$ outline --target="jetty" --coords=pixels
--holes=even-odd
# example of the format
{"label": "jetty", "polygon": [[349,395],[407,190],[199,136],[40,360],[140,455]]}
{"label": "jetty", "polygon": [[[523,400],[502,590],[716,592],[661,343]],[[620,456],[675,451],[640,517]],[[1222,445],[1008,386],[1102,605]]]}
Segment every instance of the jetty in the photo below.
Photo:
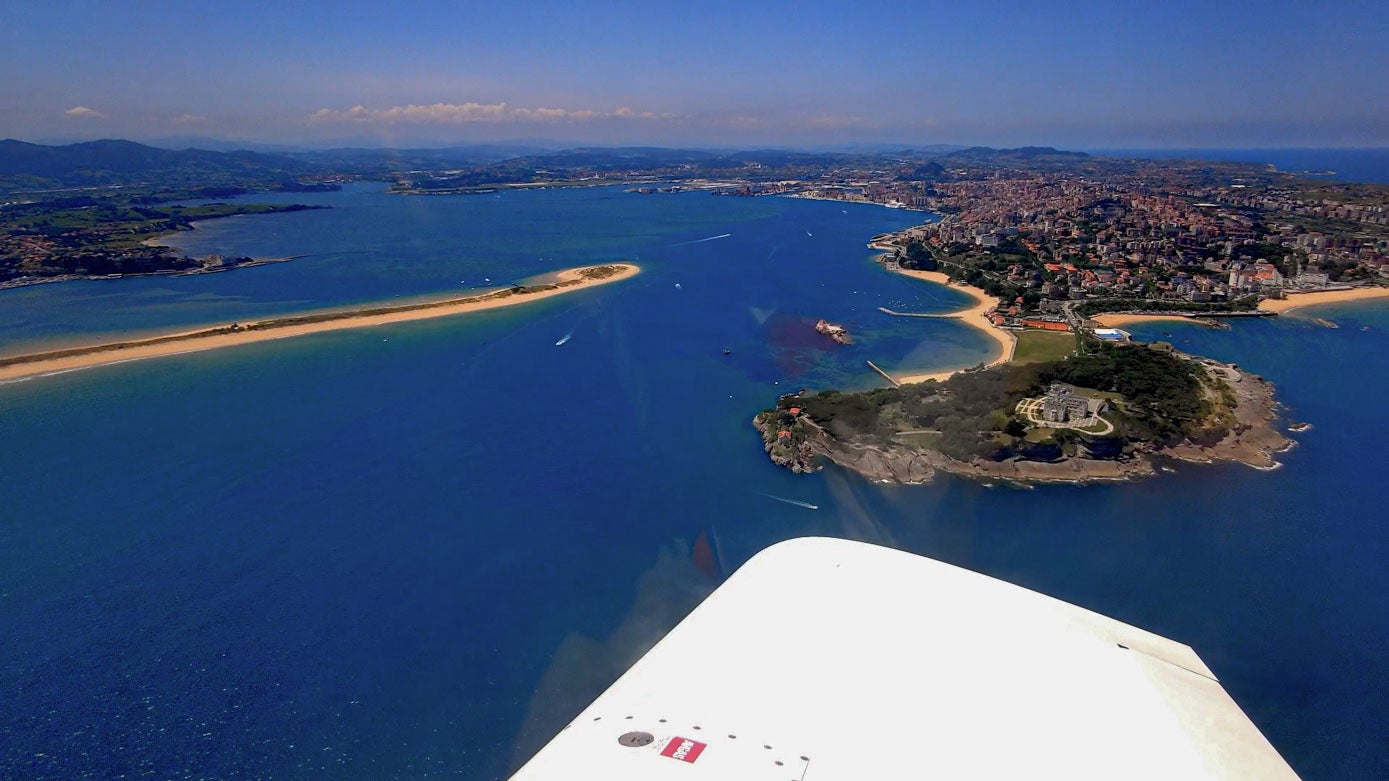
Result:
{"label": "jetty", "polygon": [[887,380],[894,387],[900,387],[901,383],[895,379],[885,371],[875,364],[870,360],[866,361],[868,366]]}
{"label": "jetty", "polygon": [[881,306],[877,310],[889,315],[901,317],[931,318],[936,319],[960,319],[968,312],[944,313],[916,313],[900,312]]}

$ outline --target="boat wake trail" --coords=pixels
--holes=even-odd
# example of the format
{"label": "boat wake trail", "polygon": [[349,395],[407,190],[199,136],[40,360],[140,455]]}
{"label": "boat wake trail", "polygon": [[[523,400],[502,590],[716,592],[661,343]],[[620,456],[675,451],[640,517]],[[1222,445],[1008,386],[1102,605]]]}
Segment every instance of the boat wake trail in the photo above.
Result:
{"label": "boat wake trail", "polygon": [[696,240],[669,245],[672,247],[677,247],[727,238],[731,237],[732,233],[728,233],[719,235]]}
{"label": "boat wake trail", "polygon": [[818,505],[765,493],[762,493],[761,495],[774,500],[812,510],[816,510],[820,509]]}
{"label": "boat wake trail", "polygon": [[570,340],[574,333],[572,329],[567,333],[555,343],[555,346],[559,346],[563,345]]}

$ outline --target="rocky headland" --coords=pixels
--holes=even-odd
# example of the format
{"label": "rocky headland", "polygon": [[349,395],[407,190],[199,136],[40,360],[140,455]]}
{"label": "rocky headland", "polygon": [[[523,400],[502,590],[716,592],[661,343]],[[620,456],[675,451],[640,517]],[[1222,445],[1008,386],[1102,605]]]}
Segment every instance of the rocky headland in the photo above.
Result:
{"label": "rocky headland", "polygon": [[[760,412],[753,421],[773,462],[799,473],[817,471],[832,462],[874,481],[913,484],[930,482],[938,471],[978,479],[1022,483],[1081,483],[1137,479],[1156,473],[1156,462],[1163,457],[1193,462],[1236,462],[1263,469],[1276,468],[1275,454],[1295,444],[1275,427],[1279,415],[1273,384],[1236,366],[1192,356],[1182,357],[1200,377],[1203,417],[1188,424],[1180,436],[1141,437],[1136,427],[1099,436],[1073,430],[1062,446],[1029,446],[1029,436],[1009,437],[1001,431],[990,442],[996,444],[989,452],[970,455],[931,435],[944,435],[938,430],[890,431],[880,423],[870,430],[856,429],[831,420],[815,419],[815,394],[805,392],[782,397],[776,409]],[[838,394],[839,399],[890,392],[879,390],[865,394]],[[941,383],[941,395],[949,395],[948,383]],[[1126,410],[1132,416],[1136,401],[1131,399]],[[911,385],[891,392],[911,392]]]}

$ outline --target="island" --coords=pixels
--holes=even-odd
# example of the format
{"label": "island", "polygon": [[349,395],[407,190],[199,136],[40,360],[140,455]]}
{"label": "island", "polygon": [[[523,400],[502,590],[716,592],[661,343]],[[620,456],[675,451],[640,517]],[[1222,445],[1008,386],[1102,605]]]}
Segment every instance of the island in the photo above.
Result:
{"label": "island", "polygon": [[1111,343],[1082,335],[1076,353],[1058,360],[1004,364],[911,384],[857,393],[804,390],[781,397],[774,408],[761,411],[753,421],[773,462],[799,472],[817,471],[828,460],[877,481],[921,484],[940,472],[1023,483],[1128,479],[1154,473],[1156,455],[1191,461],[1234,461],[1261,468],[1276,467],[1273,455],[1293,444],[1274,428],[1276,404],[1271,383],[1236,366],[1181,353],[1167,343]]}
{"label": "island", "polygon": [[324,332],[451,316],[535,301],[632,277],[640,271],[639,267],[628,262],[566,269],[544,281],[529,285],[518,285],[474,296],[398,305],[331,311],[221,326],[144,339],[101,343],[59,350],[0,358],[0,382],[54,374],[97,366]]}
{"label": "island", "polygon": [[852,343],[852,339],[849,335],[847,330],[844,326],[821,319],[815,324],[814,329],[834,342],[841,345],[847,345]]}

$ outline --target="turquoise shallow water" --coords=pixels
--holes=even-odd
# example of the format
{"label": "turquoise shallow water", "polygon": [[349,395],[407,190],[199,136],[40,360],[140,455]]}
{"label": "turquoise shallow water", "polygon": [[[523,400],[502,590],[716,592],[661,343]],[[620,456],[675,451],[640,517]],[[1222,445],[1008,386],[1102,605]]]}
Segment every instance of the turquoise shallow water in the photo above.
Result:
{"label": "turquoise shallow water", "polygon": [[[837,470],[799,477],[767,464],[748,419],[794,386],[872,386],[864,360],[921,369],[982,360],[989,342],[957,324],[887,318],[876,306],[925,311],[960,303],[956,293],[885,274],[868,260],[865,239],[915,217],[877,208],[789,200],[633,195],[610,189],[506,194],[506,198],[400,198],[358,188],[319,197],[340,209],[214,223],[179,238],[192,250],[315,256],[216,276],[49,286],[0,294],[4,345],[37,345],[87,333],[145,330],[392,297],[450,292],[489,275],[495,282],[612,258],[639,258],[645,272],[624,283],[477,316],[343,332],[110,367],[0,387],[0,605],[0,764],[19,777],[390,777],[501,778],[741,562],[769,543],[804,534],[834,534],[912,550],[1017,582],[1191,644],[1304,778],[1384,776],[1389,667],[1379,650],[1388,634],[1384,485],[1378,473],[1389,306],[1363,305],[1317,311],[1343,325],[1329,330],[1295,318],[1238,324],[1228,333],[1183,325],[1137,329],[1272,377],[1293,418],[1315,423],[1275,471],[1185,464],[1142,484],[1007,490],[949,478],[925,487],[877,487]],[[860,341],[835,349],[806,333],[817,316],[848,323]],[[714,542],[720,572],[711,577],[690,562],[698,535]]]}

